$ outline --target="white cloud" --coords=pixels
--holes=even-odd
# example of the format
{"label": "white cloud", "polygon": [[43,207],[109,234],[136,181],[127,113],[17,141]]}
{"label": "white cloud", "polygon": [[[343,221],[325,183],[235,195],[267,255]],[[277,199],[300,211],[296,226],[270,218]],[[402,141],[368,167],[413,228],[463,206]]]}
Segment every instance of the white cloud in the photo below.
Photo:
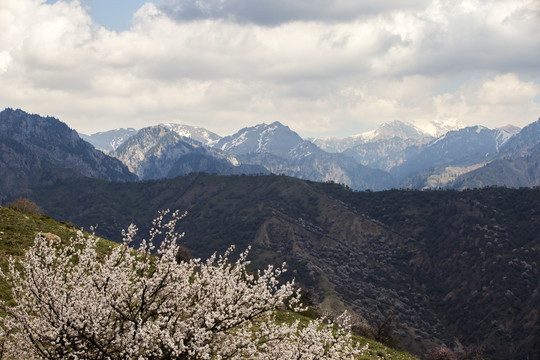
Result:
{"label": "white cloud", "polygon": [[[59,1],[52,6],[36,0],[3,0],[0,6],[0,106],[21,108],[28,111],[57,116],[74,128],[87,133],[119,127],[140,127],[161,122],[177,121],[202,126],[224,135],[246,126],[264,122],[281,121],[305,136],[348,135],[371,129],[383,122],[397,119],[413,121],[456,119],[468,124],[500,125],[510,123],[522,126],[540,117],[540,105],[533,100],[539,95],[540,73],[540,38],[530,35],[540,33],[539,8],[534,1],[413,1],[403,5],[391,1],[383,2],[380,8],[366,8],[366,3],[341,0],[326,3],[335,11],[349,9],[354,16],[340,18],[331,14],[324,18],[320,9],[307,10],[303,1],[291,1],[280,10],[296,5],[297,15],[274,26],[222,16],[206,16],[196,21],[189,17],[177,22],[152,3],[147,3],[136,12],[132,29],[118,33],[95,24],[79,1]],[[229,2],[237,8],[226,11],[240,11],[243,1]]]}
{"label": "white cloud", "polygon": [[520,80],[514,73],[509,73],[491,77],[465,84],[456,93],[436,96],[434,101],[437,117],[442,118],[459,119],[467,125],[472,125],[482,123],[487,124],[492,127],[499,127],[511,123],[523,126],[539,118],[540,114],[540,105],[534,102],[535,96],[540,93],[540,86],[530,81]]}

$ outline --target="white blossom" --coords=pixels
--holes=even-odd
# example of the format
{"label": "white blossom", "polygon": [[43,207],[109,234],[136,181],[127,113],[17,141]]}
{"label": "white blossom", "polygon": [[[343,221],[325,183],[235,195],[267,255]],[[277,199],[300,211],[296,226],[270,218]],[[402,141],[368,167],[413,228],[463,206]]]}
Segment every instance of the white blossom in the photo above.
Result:
{"label": "white blossom", "polygon": [[[3,356],[10,359],[294,359],[352,359],[364,351],[352,341],[347,327],[330,327],[317,320],[311,321],[307,325],[280,323],[275,319],[275,311],[287,305],[293,308],[299,306],[299,294],[294,294],[292,281],[281,285],[275,279],[287,269],[271,267],[253,274],[246,269],[248,250],[242,253],[234,263],[228,259],[233,247],[220,256],[215,254],[205,261],[199,259],[177,262],[178,242],[183,235],[175,232],[176,223],[186,215],[175,211],[166,222],[166,210],[155,219],[147,240],[143,240],[136,252],[131,246],[138,229],[133,225],[123,232],[123,244],[112,248],[110,254],[100,259],[96,250],[98,238],[81,232],[67,244],[61,245],[38,235],[23,259],[16,261],[10,258],[9,271],[2,275],[12,286],[14,305],[0,303],[4,313],[0,333]],[[163,239],[156,250],[154,243],[160,235]]]}

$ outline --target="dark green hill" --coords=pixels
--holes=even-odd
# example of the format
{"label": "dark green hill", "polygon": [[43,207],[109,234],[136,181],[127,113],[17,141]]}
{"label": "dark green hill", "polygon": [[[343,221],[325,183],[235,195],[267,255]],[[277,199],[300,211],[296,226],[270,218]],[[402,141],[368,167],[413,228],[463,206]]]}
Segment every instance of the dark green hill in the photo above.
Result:
{"label": "dark green hill", "polygon": [[492,188],[474,191],[410,191],[354,192],[335,184],[321,184],[280,176],[237,176],[227,177],[194,174],[173,179],[135,183],[113,183],[92,179],[79,179],[56,184],[34,192],[33,199],[50,215],[85,227],[98,224],[98,233],[111,239],[119,239],[118,229],[124,228],[132,221],[138,224],[148,224],[158,209],[186,209],[190,213],[181,226],[186,233],[185,244],[199,258],[234,244],[241,250],[252,244],[253,267],[286,261],[291,269],[287,274],[316,292],[325,309],[350,308],[374,323],[392,316],[396,325],[396,332],[408,349],[423,354],[427,348],[443,342],[450,346],[482,345],[489,356],[495,359],[534,358],[540,348],[540,319],[536,310],[540,308],[538,262],[540,251],[540,189],[514,189]]}
{"label": "dark green hill", "polygon": [[537,311],[540,307],[540,188],[528,188],[514,189],[492,187],[479,190],[455,191],[388,191],[376,193],[357,193],[352,196],[345,196],[338,188],[333,194],[347,203],[358,212],[383,223],[396,233],[407,238],[407,244],[413,244],[415,254],[408,261],[409,265],[407,270],[416,283],[420,283],[428,299],[429,307],[437,316],[442,326],[454,334],[465,344],[483,344],[490,358],[503,359],[536,359],[540,357],[540,317]]}

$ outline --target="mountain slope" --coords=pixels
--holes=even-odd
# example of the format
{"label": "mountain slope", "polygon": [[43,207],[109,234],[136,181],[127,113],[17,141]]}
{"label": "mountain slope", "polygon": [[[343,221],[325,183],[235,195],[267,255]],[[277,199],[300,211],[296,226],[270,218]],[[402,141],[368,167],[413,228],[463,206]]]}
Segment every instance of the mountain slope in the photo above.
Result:
{"label": "mountain slope", "polygon": [[400,179],[401,187],[410,188],[443,187],[460,175],[476,169],[500,156],[499,149],[512,136],[507,130],[491,129],[481,126],[474,126],[455,131],[451,131],[428,144],[417,153],[390,171],[396,178]]}
{"label": "mountain slope", "polygon": [[91,135],[79,134],[82,139],[92,144],[95,148],[103,151],[107,153],[116,150],[120,145],[137,132],[137,130],[130,128],[126,129],[122,128],[120,129],[111,130],[103,132],[98,132]]}
{"label": "mountain slope", "polygon": [[497,159],[480,168],[462,175],[457,178],[451,185],[452,188],[460,189],[471,188],[480,188],[490,186],[504,186],[516,188],[523,187],[536,187],[540,186],[540,147],[526,156]]}
{"label": "mountain slope", "polygon": [[[340,202],[333,200],[312,187],[310,183],[282,176],[243,176],[221,177],[194,174],[186,177],[148,182],[116,185],[88,179],[78,182],[71,182],[41,190],[34,196],[41,206],[56,217],[64,217],[77,224],[97,223],[100,234],[119,241],[118,228],[126,227],[131,220],[141,225],[141,232],[145,233],[150,220],[159,208],[188,209],[188,216],[181,226],[187,235],[184,245],[193,250],[195,256],[204,258],[216,251],[223,252],[232,244],[243,250],[252,244],[251,260],[254,268],[261,268],[269,263],[277,265],[286,260],[290,270],[285,274],[286,278],[294,277],[305,286],[314,290],[325,308],[340,312],[345,308],[355,311],[374,323],[392,315],[398,327],[396,332],[410,345],[413,341],[408,330],[416,329],[425,336],[425,342],[414,347],[421,353],[442,335],[437,329],[436,322],[427,323],[423,319],[435,319],[424,302],[414,301],[416,297],[421,298],[421,291],[415,285],[405,293],[397,294],[397,289],[407,289],[412,283],[401,271],[379,256],[388,249],[403,243],[404,239],[378,224],[351,211]],[[386,283],[382,281],[383,274],[393,274],[394,279]],[[84,201],[92,193],[93,206]]]}
{"label": "mountain slope", "polygon": [[432,142],[416,155],[398,167],[391,171],[400,177],[406,177],[411,175],[432,168],[458,164],[472,164],[480,162],[486,159],[497,152],[497,132],[481,126],[475,126],[466,128],[456,131],[452,131]]}
{"label": "mountain slope", "polygon": [[373,323],[393,316],[397,334],[409,350],[422,354],[433,345],[444,343],[452,347],[482,345],[491,359],[521,359],[532,356],[540,338],[540,319],[535,309],[540,308],[538,254],[540,250],[540,189],[504,189],[492,188],[474,191],[412,191],[352,192],[335,184],[309,182],[282,176],[240,176],[224,177],[194,174],[173,179],[139,183],[113,184],[98,180],[84,179],[57,184],[34,193],[34,199],[47,212],[81,225],[99,224],[98,231],[110,238],[119,239],[118,229],[134,222],[147,225],[157,210],[166,208],[188,210],[188,216],[181,226],[186,233],[185,244],[198,256],[204,257],[234,244],[241,250],[252,244],[253,267],[286,261],[291,269],[287,274],[316,292],[325,309],[352,309]]}
{"label": "mountain slope", "polygon": [[540,186],[540,120],[530,124],[524,128],[517,134],[509,138],[501,147],[497,158],[491,162],[480,168],[462,175],[456,179],[451,186],[458,189],[492,186],[529,187]]}
{"label": "mountain slope", "polygon": [[[137,178],[119,161],[106,155],[79,137],[77,133],[55,118],[29,114],[21,110],[6,109],[0,113],[0,171],[2,175],[0,179],[0,199],[17,196],[19,184],[39,184],[38,177],[43,176],[53,178],[58,171],[64,174],[59,177],[64,177],[68,173],[77,173],[86,176],[118,181],[133,181]],[[4,189],[9,189],[16,193],[8,192]],[[9,174],[18,174],[15,178]]]}
{"label": "mountain slope", "polygon": [[216,147],[235,154],[241,163],[264,166],[268,171],[277,174],[282,174],[315,181],[329,181],[341,183],[356,189],[368,189],[379,190],[394,185],[394,179],[388,174],[382,171],[366,167],[358,163],[350,156],[344,154],[328,153],[321,149],[310,141],[304,140],[296,133],[278,122],[269,125],[263,124],[241,130],[235,134],[221,139]]}
{"label": "mountain slope", "polygon": [[358,211],[387,224],[393,231],[407,237],[417,253],[409,261],[414,279],[422,285],[429,297],[430,308],[436,313],[444,328],[452,331],[465,344],[477,343],[482,345],[489,359],[536,359],[540,354],[540,317],[536,309],[540,308],[540,276],[538,258],[540,250],[540,189],[522,189],[488,188],[480,190],[460,192],[454,191],[389,191],[377,193],[359,193],[355,196],[344,197],[341,193],[340,198]]}
{"label": "mountain slope", "polygon": [[511,125],[507,125],[496,129],[497,131],[497,142],[499,150],[502,146],[503,146],[515,135],[520,133],[522,129],[518,127]]}
{"label": "mountain slope", "polygon": [[222,137],[214,133],[203,128],[192,126],[180,124],[172,123],[161,124],[161,125],[175,132],[179,135],[183,137],[192,139],[197,141],[201,143],[206,146],[211,147],[215,145]]}
{"label": "mountain slope", "polygon": [[[63,243],[70,238],[74,237],[77,229],[70,223],[53,221],[49,216],[37,214],[22,213],[13,209],[0,206],[0,268],[2,268],[5,272],[8,266],[9,257],[13,257],[17,258],[23,256],[26,250],[33,245],[35,236],[40,232],[45,234],[48,238],[57,240]],[[362,344],[369,343],[369,348],[362,357],[362,359],[381,359],[412,360],[417,359],[408,353],[391,349],[375,341],[357,336],[353,336],[353,341],[358,341]],[[10,305],[11,295],[11,289],[10,284],[0,277],[0,300],[5,301]],[[281,321],[293,322],[298,319],[301,323],[305,323],[308,319],[303,316],[292,312],[279,312],[278,316]],[[117,246],[117,244],[100,238],[97,245],[97,252],[101,256],[109,252],[111,247]]]}
{"label": "mountain slope", "polygon": [[148,179],[169,178],[194,172],[206,172],[226,175],[244,173],[248,174],[255,173],[266,173],[266,169],[256,166],[238,165],[235,159],[215,150],[208,149],[199,142],[182,136],[168,127],[160,125],[141,129],[138,133],[127,140],[110,155],[119,159],[132,171],[142,179]]}
{"label": "mountain slope", "polygon": [[530,124],[525,127],[517,134],[509,139],[508,140],[501,149],[501,154],[508,156],[523,156],[527,155],[530,151],[538,147],[540,143],[540,117],[538,120]]}
{"label": "mountain slope", "polygon": [[[28,248],[33,245],[35,236],[39,233],[49,233],[51,237],[58,236],[62,242],[72,237],[76,236],[76,228],[72,224],[64,222],[57,222],[53,220],[48,216],[39,214],[22,213],[13,209],[0,206],[0,267],[5,271],[8,266],[9,256],[21,257]],[[0,299],[6,301],[11,299],[10,285],[0,276]],[[117,245],[107,240],[100,239],[98,245],[98,252],[105,253],[109,247]]]}
{"label": "mountain slope", "polygon": [[260,124],[253,127],[243,128],[233,135],[222,138],[215,146],[220,149],[235,155],[255,153],[270,153],[285,158],[289,157],[289,152],[304,141],[297,133],[292,131],[287,127],[278,122],[275,122],[269,125],[265,124]]}

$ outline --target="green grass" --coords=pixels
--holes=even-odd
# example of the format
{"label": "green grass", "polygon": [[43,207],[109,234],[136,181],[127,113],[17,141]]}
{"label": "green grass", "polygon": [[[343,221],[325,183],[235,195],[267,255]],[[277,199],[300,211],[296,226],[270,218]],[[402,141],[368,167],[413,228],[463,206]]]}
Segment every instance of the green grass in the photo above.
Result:
{"label": "green grass", "polygon": [[[60,237],[62,242],[64,242],[75,236],[78,229],[72,224],[65,222],[57,222],[45,215],[22,213],[13,209],[0,206],[0,267],[6,274],[10,257],[19,258],[23,256],[26,250],[33,245],[34,239],[38,233],[51,233]],[[0,299],[6,301],[11,301],[11,289],[8,283],[2,278],[0,278]],[[100,239],[97,248],[99,254],[106,254],[111,247],[117,244],[106,240]]]}

